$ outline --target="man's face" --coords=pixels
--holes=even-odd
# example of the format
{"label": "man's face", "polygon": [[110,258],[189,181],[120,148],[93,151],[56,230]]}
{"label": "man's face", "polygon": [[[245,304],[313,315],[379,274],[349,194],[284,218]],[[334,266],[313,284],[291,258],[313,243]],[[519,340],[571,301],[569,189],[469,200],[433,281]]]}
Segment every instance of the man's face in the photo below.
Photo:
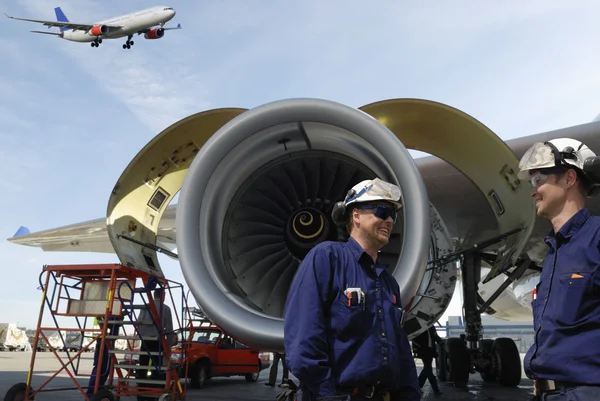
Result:
{"label": "man's face", "polygon": [[567,176],[570,172],[559,174],[546,174],[536,171],[531,176],[532,187],[531,195],[534,200],[538,216],[546,218],[552,218],[560,213],[566,200],[567,189],[566,180]]}
{"label": "man's face", "polygon": [[356,224],[356,229],[360,230],[367,239],[371,242],[378,245],[378,249],[379,249],[388,244],[394,222],[391,216],[384,219],[377,217],[375,207],[380,206],[385,208],[394,209],[394,206],[388,202],[383,201],[379,202],[371,202],[360,205],[361,207],[365,207],[365,209],[359,210],[354,210],[353,217]]}

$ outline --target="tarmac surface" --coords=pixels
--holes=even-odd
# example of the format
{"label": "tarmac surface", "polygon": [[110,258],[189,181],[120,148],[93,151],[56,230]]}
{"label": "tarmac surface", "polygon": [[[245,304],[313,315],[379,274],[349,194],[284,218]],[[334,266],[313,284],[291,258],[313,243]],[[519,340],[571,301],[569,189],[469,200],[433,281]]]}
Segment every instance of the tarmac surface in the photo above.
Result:
{"label": "tarmac surface", "polygon": [[[277,396],[282,390],[279,386],[274,388],[264,385],[268,377],[269,369],[261,371],[258,382],[248,383],[243,377],[215,378],[208,381],[203,389],[188,389],[186,400],[191,401],[217,401],[228,400],[251,401],[275,401]],[[478,374],[471,374],[467,389],[456,388],[446,383],[440,383],[441,396],[435,396],[428,382],[424,385],[422,400],[431,401],[443,400],[496,401],[525,401],[530,399],[533,393],[532,382],[528,379],[524,378],[518,388],[505,388],[495,384],[484,383]],[[32,352],[0,352],[0,399],[3,399],[10,387],[19,382],[26,382]],[[60,362],[51,352],[37,353],[32,378],[32,386],[35,391],[60,368]],[[57,400],[66,401],[76,400],[81,401],[86,400],[78,390],[60,390],[62,391],[43,392],[37,393],[34,400],[45,401]],[[82,385],[87,385],[93,359],[93,353],[85,353],[80,360],[78,381]],[[75,387],[72,380],[64,371],[50,381],[45,389]],[[137,397],[121,397],[122,401],[134,401]],[[420,360],[416,360],[418,371],[422,370]],[[67,354],[59,353],[64,363]],[[281,378],[282,370],[280,365],[277,378]]]}

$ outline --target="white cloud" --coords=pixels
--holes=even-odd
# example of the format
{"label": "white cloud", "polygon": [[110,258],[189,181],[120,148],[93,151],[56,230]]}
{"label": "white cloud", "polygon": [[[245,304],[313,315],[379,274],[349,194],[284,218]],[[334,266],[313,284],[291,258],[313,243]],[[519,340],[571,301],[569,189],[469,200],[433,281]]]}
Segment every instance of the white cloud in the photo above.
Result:
{"label": "white cloud", "polygon": [[[206,92],[202,80],[185,80],[189,72],[186,66],[191,64],[192,55],[184,56],[176,62],[169,62],[169,55],[176,52],[170,42],[173,36],[179,35],[179,31],[167,31],[166,36],[159,41],[145,41],[142,36],[134,38],[135,44],[130,50],[123,50],[121,45],[126,40],[105,40],[99,48],[92,48],[87,44],[59,41],[51,43],[69,56],[98,83],[101,88],[115,96],[145,125],[155,134],[182,118],[208,107],[210,103],[201,96]],[[100,3],[92,3],[80,0],[70,2],[63,10],[70,21],[92,22],[113,16],[115,12]],[[52,11],[55,6],[55,2],[48,0],[20,0],[19,3],[36,19],[55,19]],[[126,13],[133,10],[121,11]]]}

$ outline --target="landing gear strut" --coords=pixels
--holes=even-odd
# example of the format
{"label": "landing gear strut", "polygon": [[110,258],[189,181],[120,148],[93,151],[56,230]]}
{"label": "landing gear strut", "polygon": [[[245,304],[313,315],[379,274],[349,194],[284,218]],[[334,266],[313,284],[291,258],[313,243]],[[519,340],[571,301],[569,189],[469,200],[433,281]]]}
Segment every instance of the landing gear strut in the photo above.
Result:
{"label": "landing gear strut", "polygon": [[130,39],[132,39],[132,35],[129,35],[127,40],[125,44],[123,44],[123,49],[129,49],[134,45],[134,41]]}
{"label": "landing gear strut", "polygon": [[519,385],[521,380],[521,358],[515,342],[509,338],[483,339],[481,319],[481,315],[513,281],[519,278],[531,264],[531,260],[523,260],[492,296],[478,308],[478,284],[481,279],[481,260],[488,260],[489,255],[482,253],[483,249],[500,241],[508,236],[521,230],[517,229],[476,245],[469,249],[444,257],[454,259],[461,259],[462,286],[464,299],[465,333],[458,338],[447,338],[438,345],[438,355],[436,359],[437,376],[442,381],[453,382],[456,387],[466,387],[470,373],[479,372],[483,380],[487,382],[496,382],[504,386],[514,387]]}
{"label": "landing gear strut", "polygon": [[102,43],[102,39],[97,38],[91,43],[91,47],[99,47],[99,43],[100,44]]}

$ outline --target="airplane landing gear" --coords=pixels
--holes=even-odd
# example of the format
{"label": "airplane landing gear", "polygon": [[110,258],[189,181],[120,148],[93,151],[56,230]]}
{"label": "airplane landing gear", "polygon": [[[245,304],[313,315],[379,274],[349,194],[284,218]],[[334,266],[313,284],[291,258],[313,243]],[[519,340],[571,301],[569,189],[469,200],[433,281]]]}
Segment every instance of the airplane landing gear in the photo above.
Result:
{"label": "airplane landing gear", "polygon": [[[456,387],[466,387],[471,373],[479,372],[485,382],[496,382],[504,386],[513,387],[519,385],[521,380],[521,358],[514,340],[509,338],[483,339],[481,320],[481,315],[511,283],[522,275],[532,262],[528,260],[522,261],[509,277],[487,301],[478,308],[478,284],[481,279],[481,260],[490,256],[482,253],[483,249],[518,231],[516,230],[476,245],[470,249],[460,252],[462,281],[464,301],[465,333],[458,338],[447,338],[438,345],[438,355],[436,359],[437,376],[442,381],[453,382]],[[457,254],[445,256],[452,259]]]}
{"label": "airplane landing gear", "polygon": [[134,45],[134,41],[132,40],[132,36],[130,35],[127,40],[125,44],[123,44],[123,49],[129,49]]}
{"label": "airplane landing gear", "polygon": [[91,43],[91,47],[99,47],[99,43],[100,44],[102,43],[102,39],[95,39],[97,40],[93,40],[95,41]]}

